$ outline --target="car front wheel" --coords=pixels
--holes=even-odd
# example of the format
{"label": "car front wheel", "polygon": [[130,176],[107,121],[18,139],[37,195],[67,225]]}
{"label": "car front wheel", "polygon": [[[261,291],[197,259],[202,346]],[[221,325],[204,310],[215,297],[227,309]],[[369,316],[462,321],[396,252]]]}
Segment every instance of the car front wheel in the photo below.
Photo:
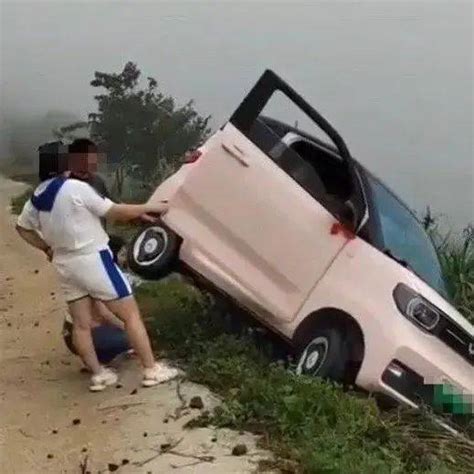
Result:
{"label": "car front wheel", "polygon": [[339,382],[343,382],[348,360],[348,352],[342,331],[337,328],[319,328],[312,332],[312,336],[307,338],[300,348],[296,370],[296,374],[303,375],[317,376]]}
{"label": "car front wheel", "polygon": [[177,260],[180,241],[179,237],[163,223],[160,222],[144,228],[137,233],[128,247],[127,259],[130,267],[137,274],[147,279],[160,279],[172,272]]}

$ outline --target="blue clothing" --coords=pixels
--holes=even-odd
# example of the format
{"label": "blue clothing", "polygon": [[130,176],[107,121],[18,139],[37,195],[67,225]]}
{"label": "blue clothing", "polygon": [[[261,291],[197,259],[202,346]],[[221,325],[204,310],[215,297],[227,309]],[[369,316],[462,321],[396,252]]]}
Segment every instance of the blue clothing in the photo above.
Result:
{"label": "blue clothing", "polygon": [[[101,364],[107,364],[119,355],[131,349],[125,331],[117,327],[109,325],[104,325],[93,328],[91,332],[94,346],[98,359]],[[72,342],[72,323],[65,321],[63,327],[63,335],[65,343],[68,348],[73,354],[77,355],[77,353]]]}
{"label": "blue clothing", "polygon": [[111,326],[104,326],[106,325],[97,327],[92,330],[92,338],[99,362],[106,364],[119,355],[129,350],[130,346],[125,332],[119,328]]}

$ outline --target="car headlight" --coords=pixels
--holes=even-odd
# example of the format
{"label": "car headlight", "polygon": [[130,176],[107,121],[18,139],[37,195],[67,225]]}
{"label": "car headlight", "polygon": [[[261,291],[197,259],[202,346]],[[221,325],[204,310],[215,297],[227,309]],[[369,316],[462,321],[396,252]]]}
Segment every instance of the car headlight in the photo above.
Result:
{"label": "car headlight", "polygon": [[404,284],[399,284],[395,289],[393,294],[395,302],[400,312],[409,319],[426,331],[433,332],[440,321],[441,317],[440,312],[432,305],[420,295]]}

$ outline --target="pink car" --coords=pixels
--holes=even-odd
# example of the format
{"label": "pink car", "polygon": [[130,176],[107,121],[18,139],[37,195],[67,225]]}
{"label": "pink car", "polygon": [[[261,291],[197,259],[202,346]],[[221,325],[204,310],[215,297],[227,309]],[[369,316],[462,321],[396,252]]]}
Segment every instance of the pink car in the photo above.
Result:
{"label": "pink car", "polygon": [[[431,240],[410,210],[379,180],[352,158],[344,141],[329,123],[286,83],[271,71],[266,71],[224,126],[199,149],[188,155],[188,163],[156,189],[149,201],[168,200],[169,207],[160,224],[145,229],[138,234],[129,248],[129,264],[135,272],[146,278],[157,279],[176,269],[195,276],[290,344],[297,356],[297,372],[342,381],[352,377],[354,383],[371,392],[379,392],[412,406],[433,402],[433,385],[448,384],[471,406],[474,392],[474,328],[448,301],[439,262]],[[264,116],[261,112],[271,97],[278,92],[287,98],[331,139],[333,146],[289,125]]]}

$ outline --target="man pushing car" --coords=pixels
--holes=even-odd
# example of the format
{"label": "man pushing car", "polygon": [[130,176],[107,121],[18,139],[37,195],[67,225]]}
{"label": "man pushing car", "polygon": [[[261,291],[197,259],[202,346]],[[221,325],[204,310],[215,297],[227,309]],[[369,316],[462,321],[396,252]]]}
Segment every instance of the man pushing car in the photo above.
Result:
{"label": "man pushing car", "polygon": [[117,375],[110,369],[103,367],[98,360],[91,335],[94,301],[100,301],[123,322],[130,343],[143,365],[143,386],[152,386],[171,379],[177,375],[177,370],[155,361],[149,339],[130,285],[115,262],[108,244],[109,239],[101,223],[102,218],[125,222],[140,219],[147,221],[155,221],[151,214],[160,214],[166,211],[166,204],[147,205],[117,204],[99,195],[88,183],[89,176],[96,171],[98,156],[96,147],[91,141],[84,140],[70,146],[67,162],[67,172],[43,181],[36,189],[32,197],[25,205],[17,221],[17,231],[26,242],[44,252],[56,268],[73,322],[72,339],[76,351],[92,373],[90,390],[99,391],[117,382]]}

